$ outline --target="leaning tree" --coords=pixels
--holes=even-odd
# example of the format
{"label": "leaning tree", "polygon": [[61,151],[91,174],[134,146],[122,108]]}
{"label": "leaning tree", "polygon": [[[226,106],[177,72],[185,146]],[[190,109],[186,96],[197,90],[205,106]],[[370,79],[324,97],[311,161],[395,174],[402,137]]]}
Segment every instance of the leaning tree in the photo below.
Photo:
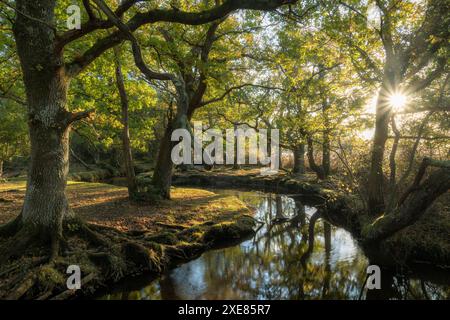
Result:
{"label": "leaning tree", "polygon": [[[342,1],[331,2],[329,8],[333,13],[325,26],[328,33],[340,43],[350,56],[355,70],[360,78],[366,83],[374,85],[378,88],[375,119],[375,129],[371,153],[367,188],[368,198],[368,219],[360,218],[358,230],[366,243],[377,245],[394,234],[419,220],[435,200],[450,189],[450,162],[424,158],[412,183],[393,203],[386,202],[387,185],[385,171],[386,143],[389,137],[389,124],[394,123],[392,130],[396,132],[393,116],[396,112],[393,100],[396,96],[422,96],[425,89],[448,75],[450,6],[447,0],[409,1],[377,0],[352,4]],[[435,112],[445,110],[444,106],[438,103],[432,107]],[[426,177],[426,172],[429,167],[439,168]]]}

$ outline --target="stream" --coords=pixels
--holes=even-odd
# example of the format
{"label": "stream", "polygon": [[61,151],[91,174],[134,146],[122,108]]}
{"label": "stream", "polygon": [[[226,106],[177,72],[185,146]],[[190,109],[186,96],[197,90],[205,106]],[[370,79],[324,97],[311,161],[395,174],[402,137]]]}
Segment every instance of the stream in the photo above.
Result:
{"label": "stream", "polygon": [[333,226],[320,218],[316,207],[305,205],[300,196],[290,196],[252,191],[224,190],[211,190],[220,194],[235,195],[255,210],[255,218],[261,223],[255,236],[234,246],[208,251],[198,258],[168,271],[157,279],[144,276],[128,279],[101,295],[100,299],[150,300],[161,299],[298,299],[364,299],[368,298],[415,299],[450,299],[450,280],[447,275],[436,276],[430,281],[429,272],[421,275],[408,276],[403,273],[382,272],[382,290],[364,290],[368,260],[348,231]]}

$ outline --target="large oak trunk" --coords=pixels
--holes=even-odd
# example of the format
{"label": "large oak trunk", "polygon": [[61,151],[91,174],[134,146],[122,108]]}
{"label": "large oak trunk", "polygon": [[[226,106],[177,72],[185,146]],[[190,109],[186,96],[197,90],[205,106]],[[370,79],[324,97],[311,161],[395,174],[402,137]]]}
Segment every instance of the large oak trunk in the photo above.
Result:
{"label": "large oak trunk", "polygon": [[[31,146],[31,158],[28,173],[27,188],[21,218],[22,224],[37,229],[41,232],[47,231],[53,234],[61,232],[62,221],[70,212],[65,192],[68,172],[69,156],[69,129],[74,115],[65,110],[68,83],[70,79],[66,77],[61,53],[55,51],[56,35],[50,26],[55,24],[54,10],[55,0],[29,1],[17,0],[17,9],[24,14],[18,14],[14,27],[14,32],[19,56],[22,68],[27,99],[29,120],[29,130]],[[29,16],[36,19],[28,19]]]}
{"label": "large oak trunk", "polygon": [[22,221],[35,227],[47,229],[53,232],[59,230],[63,220],[69,213],[69,207],[65,192],[67,180],[69,159],[68,154],[69,128],[49,128],[41,123],[36,123],[30,122],[31,158],[28,176],[27,187],[22,214]]}

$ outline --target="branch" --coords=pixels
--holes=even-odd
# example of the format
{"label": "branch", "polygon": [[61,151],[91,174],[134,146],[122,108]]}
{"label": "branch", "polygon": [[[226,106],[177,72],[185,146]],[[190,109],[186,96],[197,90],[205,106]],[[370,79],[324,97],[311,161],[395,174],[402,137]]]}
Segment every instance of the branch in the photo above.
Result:
{"label": "branch", "polygon": [[[107,20],[101,20],[96,17],[92,11],[90,4],[89,5],[90,0],[83,0],[87,12],[90,18],[87,22],[81,25],[81,29],[76,29],[67,31],[58,37],[57,49],[62,50],[64,46],[93,32],[97,30],[106,29],[112,28],[114,26],[111,21]],[[120,17],[127,11],[135,4],[144,0],[126,0],[116,9],[115,14]],[[93,13],[89,14],[89,9]]]}
{"label": "branch", "polygon": [[217,102],[222,100],[234,90],[242,89],[243,88],[248,86],[265,89],[268,90],[277,90],[284,91],[286,90],[282,88],[269,86],[256,84],[247,83],[247,84],[238,85],[238,86],[231,87],[224,92],[221,96],[205,101],[201,102],[198,107],[204,106],[212,103]]}
{"label": "branch", "polygon": [[[198,85],[189,102],[189,108],[188,113],[191,117],[194,111],[194,110],[200,107],[201,101],[207,89],[207,84],[206,80],[207,76],[206,72],[207,72],[206,68],[200,68],[200,74],[199,78]],[[209,61],[209,55],[212,49],[213,43],[219,39],[215,35],[219,25],[226,19],[222,19],[211,24],[207,31],[204,43],[201,47],[200,58],[202,63],[205,64]]]}
{"label": "branch", "polygon": [[438,60],[438,63],[436,67],[429,75],[424,78],[419,79],[411,82],[406,89],[406,91],[410,94],[415,93],[424,89],[429,86],[432,82],[442,75],[443,73],[447,71],[447,57],[443,57]]}
{"label": "branch", "polygon": [[394,135],[394,140],[391,151],[389,159],[390,167],[390,178],[389,183],[391,188],[391,192],[393,192],[396,184],[396,155],[400,138],[400,132],[397,127],[395,119],[395,115],[392,115],[391,120],[391,126],[395,136]]}
{"label": "branch", "polygon": [[403,204],[408,197],[413,191],[417,190],[424,175],[428,167],[437,167],[446,169],[450,169],[450,161],[444,161],[434,160],[430,158],[424,158],[420,166],[417,174],[412,184],[405,192],[401,197],[399,201],[399,206]]}
{"label": "branch", "polygon": [[95,111],[94,109],[90,109],[88,110],[74,113],[68,112],[66,122],[65,124],[68,126],[75,122],[86,118],[90,118],[91,116]]}
{"label": "branch", "polygon": [[[143,25],[159,22],[167,22],[180,23],[190,25],[199,25],[211,22],[222,18],[239,9],[246,9],[268,11],[273,10],[283,5],[296,3],[299,0],[228,0],[219,5],[210,9],[199,12],[186,12],[175,9],[168,10],[166,9],[154,9],[147,12],[137,12],[126,24],[129,31],[133,32]],[[73,76],[78,74],[104,52],[118,44],[127,38],[126,34],[119,30],[110,35],[100,39],[79,58],[67,64],[68,73]],[[99,28],[94,27],[90,27],[88,31],[82,28],[75,36],[69,37],[72,41],[89,33]],[[101,23],[102,28],[111,27],[113,25],[106,24]],[[62,48],[64,45],[66,41],[62,40]],[[133,2],[125,1],[128,5]],[[63,35],[62,39],[68,38]],[[116,10],[116,16],[118,15]]]}
{"label": "branch", "polygon": [[133,35],[131,31],[126,24],[122,23],[122,22],[112,10],[107,6],[103,0],[93,0],[109,19],[124,35],[131,42],[132,46],[133,55],[136,65],[145,76],[149,80],[173,80],[174,76],[170,74],[166,73],[161,73],[155,72],[148,68],[143,59],[140,47],[136,39]]}
{"label": "branch", "polygon": [[[412,225],[422,217],[429,210],[427,210],[437,198],[448,191],[450,187],[450,161],[439,161],[425,158],[422,163],[419,171],[413,184],[402,197],[397,209],[392,213],[384,216],[380,218],[363,230],[363,235],[365,242],[377,244],[381,241],[393,235],[408,226]],[[438,167],[439,169],[433,172],[421,185],[420,183],[428,166]]]}
{"label": "branch", "polygon": [[88,15],[90,21],[91,20],[96,20],[97,18],[94,13],[91,6],[90,1],[91,0],[83,0],[83,5]]}
{"label": "branch", "polygon": [[422,122],[418,130],[417,136],[414,143],[413,147],[411,151],[410,157],[407,168],[402,176],[399,181],[399,186],[401,186],[406,180],[410,174],[411,170],[412,170],[413,164],[415,158],[416,152],[422,138],[423,132],[427,124],[429,119],[433,114],[433,112],[429,112],[425,117]]}
{"label": "branch", "polygon": [[217,109],[216,111],[217,115],[218,115],[224,119],[226,121],[234,125],[234,126],[238,126],[245,125],[255,130],[258,130],[258,126],[256,125],[252,125],[247,122],[242,122],[234,121],[230,119],[224,114],[220,113]]}
{"label": "branch", "polygon": [[10,88],[5,90],[5,89],[0,86],[0,99],[5,99],[13,101],[21,105],[26,106],[27,104],[25,100],[18,96],[10,92],[11,86]]}

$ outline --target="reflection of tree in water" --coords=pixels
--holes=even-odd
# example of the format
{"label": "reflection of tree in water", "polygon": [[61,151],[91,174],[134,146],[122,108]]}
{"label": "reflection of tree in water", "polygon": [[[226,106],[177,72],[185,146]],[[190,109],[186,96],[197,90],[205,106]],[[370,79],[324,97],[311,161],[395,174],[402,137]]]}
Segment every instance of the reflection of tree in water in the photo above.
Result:
{"label": "reflection of tree in water", "polygon": [[381,268],[381,290],[365,290],[365,299],[425,299],[430,300],[445,299],[449,299],[450,295],[450,286],[448,286],[448,280],[444,280],[448,275],[443,274],[439,275],[435,275],[434,280],[437,283],[434,283],[429,280],[412,278],[402,273],[396,272],[392,270]]}
{"label": "reflection of tree in water", "polygon": [[[261,198],[256,206],[258,219],[266,222],[254,239],[235,247],[208,253],[201,258],[201,266],[196,264],[198,269],[202,269],[204,286],[192,283],[196,269],[182,267],[184,272],[173,274],[175,286],[198,288],[205,288],[202,298],[250,298],[273,299],[300,299],[333,297],[334,298],[357,298],[359,291],[358,283],[364,281],[365,260],[357,258],[342,264],[331,260],[332,227],[327,224],[315,223],[319,217],[314,208],[306,207],[300,202],[280,195]],[[363,271],[354,275],[354,269]],[[362,260],[361,267],[358,266],[358,260]],[[193,295],[184,298],[199,298]],[[179,288],[180,291],[190,291]]]}
{"label": "reflection of tree in water", "polygon": [[[239,198],[255,208],[257,219],[264,222],[254,238],[234,247],[208,252],[198,259],[181,266],[146,288],[137,292],[129,293],[128,298],[144,297],[170,299],[332,299],[358,299],[365,281],[368,262],[363,253],[355,246],[348,233],[333,226],[321,219],[320,212],[314,208],[306,206],[299,200],[285,196],[233,191]],[[396,277],[383,271],[382,290],[372,290],[362,297],[369,298],[445,298],[450,296],[449,289],[418,280]]]}

